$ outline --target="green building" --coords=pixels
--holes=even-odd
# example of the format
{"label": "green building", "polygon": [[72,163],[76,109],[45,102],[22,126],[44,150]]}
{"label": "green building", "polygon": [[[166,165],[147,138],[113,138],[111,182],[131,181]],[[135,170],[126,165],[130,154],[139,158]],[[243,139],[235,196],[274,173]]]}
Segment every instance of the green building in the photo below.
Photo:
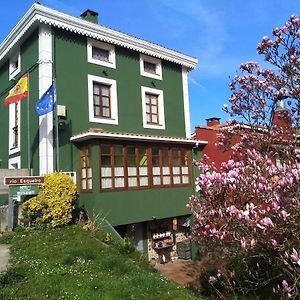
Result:
{"label": "green building", "polygon": [[[176,255],[176,243],[187,238],[190,211],[185,207],[193,190],[192,159],[203,142],[191,139],[190,129],[188,83],[188,72],[196,67],[197,59],[150,42],[98,25],[98,14],[90,10],[85,11],[80,17],[74,17],[38,4],[34,3],[0,45],[0,93],[2,102],[24,73],[29,72],[29,96],[22,101],[7,106],[1,105],[0,114],[1,141],[0,146],[1,169],[28,168],[32,175],[42,175],[56,170],[73,173],[80,194],[80,205],[85,207],[90,215],[94,214],[107,219],[121,235],[130,235],[134,237],[137,248],[146,253],[152,258],[165,251],[165,256]],[[54,79],[56,85],[57,111],[39,117],[35,112],[35,103],[49,87]]]}

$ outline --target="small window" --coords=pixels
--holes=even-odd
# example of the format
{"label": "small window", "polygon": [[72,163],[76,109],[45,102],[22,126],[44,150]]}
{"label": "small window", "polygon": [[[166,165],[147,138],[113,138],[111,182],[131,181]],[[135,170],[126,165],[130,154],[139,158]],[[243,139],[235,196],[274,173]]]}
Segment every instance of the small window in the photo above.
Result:
{"label": "small window", "polygon": [[97,48],[96,47],[92,47],[92,58],[96,60],[99,60],[105,62],[109,62],[109,50]]}
{"label": "small window", "polygon": [[145,94],[146,104],[146,114],[147,124],[152,124],[159,125],[159,110],[158,97],[160,96],[153,94],[147,93]]}
{"label": "small window", "polygon": [[21,167],[21,157],[19,156],[11,158],[8,161],[8,168],[11,169],[20,169]]}
{"label": "small window", "polygon": [[110,92],[111,86],[109,85],[97,82],[93,82],[93,86],[94,108],[94,116],[98,118],[111,118],[111,104],[110,106],[111,101],[110,96]]}
{"label": "small window", "polygon": [[163,95],[163,91],[146,87],[141,87],[142,95],[143,122],[143,128],[161,129],[165,129],[164,103]]}
{"label": "small window", "polygon": [[115,53],[115,49],[114,45],[109,44],[102,42],[94,40],[88,39],[87,48],[87,50],[88,62],[104,66],[111,68],[116,68]]}
{"label": "small window", "polygon": [[157,67],[156,64],[145,61],[144,62],[144,71],[148,73],[157,74],[157,70],[156,72]]}
{"label": "small window", "polygon": [[162,73],[161,60],[159,59],[144,55],[140,54],[140,72],[142,76],[144,76],[156,79],[162,80]]}
{"label": "small window", "polygon": [[9,138],[9,154],[13,154],[20,151],[20,124],[21,126],[20,118],[21,114],[20,109],[21,109],[20,102],[16,102],[18,103],[13,103],[9,105],[9,130],[8,134]]}
{"label": "small window", "polygon": [[20,67],[20,51],[17,52],[19,53],[17,53],[10,58],[9,63],[9,80],[11,80],[15,79],[14,77],[19,73],[21,68]]}
{"label": "small window", "polygon": [[80,149],[80,187],[81,191],[91,191],[92,189],[92,185],[93,181],[92,176],[92,172],[91,155],[91,151],[89,147],[85,146]]}
{"label": "small window", "polygon": [[117,92],[116,81],[109,79],[91,75],[88,75],[88,82],[89,104],[89,118],[90,122],[113,124],[118,125],[117,97]]}

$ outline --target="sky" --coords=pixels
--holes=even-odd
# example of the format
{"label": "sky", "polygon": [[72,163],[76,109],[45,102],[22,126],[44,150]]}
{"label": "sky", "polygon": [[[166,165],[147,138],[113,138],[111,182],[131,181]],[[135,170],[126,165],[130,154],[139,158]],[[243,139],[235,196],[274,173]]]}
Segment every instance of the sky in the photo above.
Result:
{"label": "sky", "polygon": [[[256,61],[264,64],[262,57],[256,53],[256,47],[264,35],[271,37],[272,29],[283,25],[292,14],[300,15],[300,0],[225,0],[137,0],[41,0],[40,3],[51,8],[56,9],[74,16],[78,16],[88,8],[99,12],[99,24],[144,39],[187,54],[197,58],[199,62],[196,69],[189,73],[189,89],[191,124],[192,131],[195,125],[206,125],[205,119],[212,117],[220,117],[222,121],[226,121],[229,117],[223,110],[223,105],[227,103],[230,93],[228,85],[236,73],[241,63],[247,61]],[[0,19],[0,41],[2,42],[5,37],[29,8],[34,1],[24,0],[1,0]]]}

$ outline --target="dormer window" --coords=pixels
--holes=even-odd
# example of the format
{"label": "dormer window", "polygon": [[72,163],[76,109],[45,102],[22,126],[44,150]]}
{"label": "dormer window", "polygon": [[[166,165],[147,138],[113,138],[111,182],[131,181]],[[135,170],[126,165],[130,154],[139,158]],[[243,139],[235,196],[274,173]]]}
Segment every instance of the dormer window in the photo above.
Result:
{"label": "dormer window", "polygon": [[116,68],[115,53],[115,49],[114,45],[109,44],[102,42],[94,40],[88,39],[87,49],[88,61],[90,63],[96,64],[111,68]]}
{"label": "dormer window", "polygon": [[142,76],[144,76],[160,80],[162,80],[162,73],[161,60],[159,59],[148,56],[141,54],[140,55],[140,72]]}
{"label": "dormer window", "polygon": [[9,80],[15,79],[13,78],[19,73],[21,68],[20,67],[20,51],[19,51],[16,53],[10,58],[9,63]]}

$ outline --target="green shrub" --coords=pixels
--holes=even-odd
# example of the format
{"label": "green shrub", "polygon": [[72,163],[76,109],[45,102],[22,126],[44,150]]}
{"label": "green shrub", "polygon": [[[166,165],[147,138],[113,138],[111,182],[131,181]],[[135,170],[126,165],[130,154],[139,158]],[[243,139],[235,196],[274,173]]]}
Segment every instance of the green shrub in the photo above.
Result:
{"label": "green shrub", "polygon": [[24,217],[29,217],[32,223],[41,224],[48,224],[53,228],[68,224],[72,221],[75,201],[77,197],[76,187],[71,178],[67,174],[59,173],[46,174],[44,183],[40,185],[40,189],[37,196],[30,199],[22,204],[23,212]]}

